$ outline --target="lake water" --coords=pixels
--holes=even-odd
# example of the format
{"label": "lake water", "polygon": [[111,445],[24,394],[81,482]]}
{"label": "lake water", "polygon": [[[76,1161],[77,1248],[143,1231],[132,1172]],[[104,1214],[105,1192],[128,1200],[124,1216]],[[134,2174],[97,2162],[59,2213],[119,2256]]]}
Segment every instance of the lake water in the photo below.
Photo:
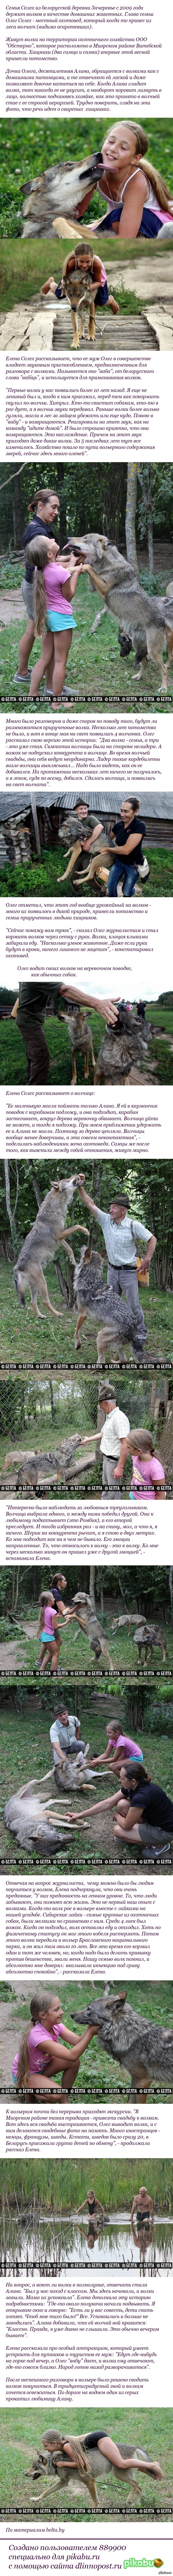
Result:
{"label": "lake water", "polygon": [[153,2241],[144,2248],[134,2244],[128,2212],[119,2212],[104,2222],[97,2222],[98,2232],[91,2247],[88,2242],[88,2217],[85,2213],[80,2221],[73,2216],[47,2218],[29,2213],[27,2226],[20,2212],[5,2210],[5,2220],[1,2214],[0,2227],[0,2267],[2,2271],[18,2270],[37,2270],[53,2276],[65,2269],[103,2268],[121,2270],[137,2270],[148,2269],[152,2276],[155,2270],[170,2269],[173,2265],[173,2218],[165,2216],[154,2221]]}

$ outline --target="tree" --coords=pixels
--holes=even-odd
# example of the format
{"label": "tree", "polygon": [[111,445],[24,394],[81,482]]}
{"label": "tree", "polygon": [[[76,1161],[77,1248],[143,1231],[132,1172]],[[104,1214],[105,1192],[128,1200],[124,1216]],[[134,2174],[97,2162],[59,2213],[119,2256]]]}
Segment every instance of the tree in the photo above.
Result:
{"label": "tree", "polygon": [[136,544],[136,531],[135,527],[137,502],[137,464],[128,464],[127,475],[127,488],[126,519],[125,523],[126,531],[126,544],[127,558],[135,572],[139,582],[138,562]]}

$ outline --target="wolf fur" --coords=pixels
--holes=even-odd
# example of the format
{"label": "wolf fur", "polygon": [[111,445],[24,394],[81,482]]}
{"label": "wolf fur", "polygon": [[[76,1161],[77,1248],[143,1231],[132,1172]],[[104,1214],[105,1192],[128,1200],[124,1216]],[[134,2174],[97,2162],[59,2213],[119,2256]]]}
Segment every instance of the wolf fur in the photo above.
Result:
{"label": "wolf fur", "polygon": [[118,1085],[120,1081],[126,1083],[134,1073],[136,1079],[138,1071],[141,1075],[141,1061],[144,1060],[144,1068],[147,1054],[147,1032],[143,1044],[138,1020],[133,1018],[128,1022],[124,1021],[124,1026],[116,1024],[114,1028],[109,1025],[105,1028],[102,1038],[96,1063],[94,1082],[95,1086],[103,1080],[104,1084]]}
{"label": "wolf fur", "polygon": [[[173,2078],[173,2030],[165,2028],[153,2020],[148,2021],[131,2007],[125,1992],[119,1995],[109,1994],[109,1990],[106,1986],[101,1999],[94,1999],[92,1991],[92,2014],[94,2024],[104,2050],[121,2065],[123,2071],[130,2071],[132,2088],[145,2095],[155,2082],[172,2086]],[[88,2002],[84,2009],[82,2024],[88,2024],[91,2006]],[[78,2013],[78,2028],[80,2018]]]}
{"label": "wolf fur", "polygon": [[85,1079],[88,1079],[89,1073],[89,1050],[91,1054],[93,1068],[95,1068],[95,1060],[91,1028],[86,1013],[81,1006],[76,1006],[71,1014],[68,1010],[61,1013],[61,1017],[65,1022],[69,1036],[71,1048],[72,1070],[72,1085],[76,1084],[77,1077],[76,1070],[76,1052],[84,1049],[84,1067]]}
{"label": "wolf fur", "polygon": [[[71,2460],[66,2449],[66,2439],[50,2429],[41,2439],[41,2443],[33,2462],[33,2478],[39,2480],[45,2468],[48,2473],[58,2475],[60,2485],[68,2486],[76,2477],[88,2490],[93,2507],[97,2507],[99,2500],[97,2492],[96,2477],[104,2480],[106,2476],[113,2473],[115,2477],[130,2478],[130,2484],[137,2485],[144,2472],[157,2480],[161,2480],[163,2475],[158,2461],[152,2459],[142,2448],[130,2445],[122,2445],[117,2435],[117,2461],[116,2468],[105,2454],[100,2453],[96,2444],[89,2454],[85,2444],[85,2437],[70,2437]],[[30,2470],[25,2473],[30,2476]]]}
{"label": "wolf fur", "polygon": [[107,1662],[110,1670],[113,1671],[113,1666],[109,1646],[104,1633],[100,1630],[95,1609],[93,1609],[90,1599],[90,1595],[85,1592],[79,1590],[72,1599],[72,1607],[75,1611],[79,1626],[83,1634],[88,1640],[91,1652],[94,1652],[97,1663],[101,1659]]}
{"label": "wolf fur", "polygon": [[[98,532],[88,533],[75,542],[75,550],[83,553],[88,564],[90,579],[90,587],[94,586],[103,599],[106,607],[123,626],[124,632],[131,640],[133,650],[136,650],[136,634],[140,645],[145,640],[147,658],[160,669],[163,692],[167,692],[168,682],[168,662],[171,661],[173,650],[173,581],[171,581],[164,596],[153,595],[149,601],[148,594],[142,589],[132,566],[107,537]],[[167,652],[167,666],[163,661],[163,649],[166,645]]]}
{"label": "wolf fur", "polygon": [[[74,270],[69,269],[69,257],[65,260],[61,284],[62,290],[62,298],[66,300],[70,306],[73,335],[73,346],[77,348],[84,337],[85,329],[85,314],[88,314],[88,340],[93,343],[95,339],[95,302],[98,292],[98,279],[93,280],[88,258],[88,268],[85,274],[79,266],[79,254],[78,256],[78,267]],[[86,241],[81,243],[81,251],[87,248]]]}
{"label": "wolf fur", "polygon": [[99,1360],[105,1360],[108,1348],[113,1344],[119,1356],[119,1346],[124,1353],[124,1345],[128,1342],[139,1356],[139,1343],[137,1339],[136,1319],[127,1301],[116,1292],[111,1285],[107,1288],[104,1282],[103,1263],[102,1256],[93,1249],[89,1254],[88,1249],[80,1256],[80,1262],[75,1265],[74,1278],[74,1293],[78,1310],[78,1315],[75,1336],[75,1350],[80,1346],[82,1324],[88,1315],[102,1328],[97,1331],[97,1350]]}
{"label": "wolf fur", "polygon": [[73,1205],[74,1194],[78,1187],[78,1177],[57,1179],[47,1193],[38,1212],[30,1232],[27,1236],[14,1267],[14,1283],[21,1305],[25,1306],[25,1291],[29,1285],[32,1309],[43,1321],[41,1311],[38,1305],[38,1287],[42,1297],[44,1306],[56,1316],[60,1313],[49,1299],[45,1274],[47,1262],[52,1261],[60,1245],[67,1248],[71,1262],[75,1266],[75,1257],[69,1242],[69,1234],[66,1230],[66,1222],[69,1204]]}
{"label": "wolf fur", "polygon": [[36,175],[29,185],[23,205],[23,237],[33,235],[50,237],[52,230],[59,231],[59,217],[61,229],[68,234],[70,224],[80,220],[80,206],[88,183],[95,183],[95,155],[91,156],[81,164],[61,163],[46,169],[40,176]]}

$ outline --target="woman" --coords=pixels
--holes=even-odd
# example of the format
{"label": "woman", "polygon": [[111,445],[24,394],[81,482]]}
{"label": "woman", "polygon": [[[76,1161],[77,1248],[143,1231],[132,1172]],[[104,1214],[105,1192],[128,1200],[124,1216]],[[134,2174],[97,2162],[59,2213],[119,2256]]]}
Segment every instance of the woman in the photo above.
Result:
{"label": "woman", "polygon": [[125,1463],[129,1453],[132,1457],[132,1484],[130,1490],[130,1497],[136,1497],[148,1491],[155,1494],[156,1499],[164,1498],[165,1492],[165,1477],[164,1468],[154,1452],[154,1444],[150,1432],[133,1429],[128,1437],[122,1441],[118,1465],[113,1472],[113,1480],[118,1482],[122,1480]]}
{"label": "woman", "polygon": [[[173,232],[173,202],[168,188],[155,167],[147,160],[148,150],[148,139],[142,127],[127,121],[109,128],[103,143],[101,153],[96,156],[96,174],[102,194],[106,196],[108,211],[99,224],[101,232],[110,230],[121,239],[134,240],[139,237],[153,239],[161,234],[163,226]],[[81,217],[92,196],[93,181],[81,205]]]}
{"label": "woman", "polygon": [[139,2192],[134,2197],[130,2217],[130,2223],[133,2240],[135,2246],[139,2247],[140,2253],[145,2254],[147,2246],[151,2244],[153,2240],[154,2220],[154,2209],[152,2197],[147,2192],[146,2187],[141,2186]]}
{"label": "woman", "polygon": [[143,1766],[142,1775],[138,1765],[124,1764],[120,1774],[120,1788],[117,1794],[117,1812],[114,1827],[114,1838],[151,1850],[156,1857],[159,1852],[169,1848],[169,1834],[173,1835],[173,1802],[157,1783],[153,1783],[150,1776]]}
{"label": "woman", "polygon": [[71,2090],[79,2071],[80,2059],[94,2033],[94,2026],[88,2027],[82,2039],[77,2037],[62,2021],[60,2000],[58,1996],[50,2000],[37,1994],[32,1997],[30,2010],[31,2022],[21,2041],[19,2051],[15,2056],[12,2071],[13,2079],[17,2092],[47,2091],[50,2097],[54,2097],[55,2085],[58,2073],[62,2073],[61,2094],[64,2099]]}
{"label": "woman", "polygon": [[34,666],[31,676],[30,698],[35,697],[38,693],[42,677],[47,671],[49,686],[51,681],[53,698],[61,700],[65,676],[67,657],[72,640],[72,633],[76,622],[73,617],[71,603],[80,574],[88,571],[88,566],[80,558],[76,565],[74,554],[70,554],[66,562],[60,556],[58,547],[55,540],[33,539],[27,550],[27,559],[34,576],[34,601],[35,635],[42,637],[42,647],[39,660]]}
{"label": "woman", "polygon": [[133,896],[138,873],[143,880],[143,867],[149,874],[148,865],[143,859],[142,842],[146,835],[146,829],[145,822],[141,816],[139,802],[136,798],[128,798],[123,800],[120,817],[112,828],[112,837],[113,845],[112,862],[109,873],[106,891],[108,897],[117,899],[118,893],[118,884],[122,882],[123,895],[126,899]]}

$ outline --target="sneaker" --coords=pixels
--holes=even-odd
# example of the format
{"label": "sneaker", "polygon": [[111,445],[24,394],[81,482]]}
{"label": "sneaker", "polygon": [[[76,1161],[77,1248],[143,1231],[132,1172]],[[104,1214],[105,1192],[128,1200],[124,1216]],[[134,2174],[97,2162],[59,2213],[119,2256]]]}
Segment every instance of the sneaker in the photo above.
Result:
{"label": "sneaker", "polygon": [[30,671],[25,675],[21,676],[17,670],[14,675],[14,683],[23,689],[29,685],[31,677]]}

